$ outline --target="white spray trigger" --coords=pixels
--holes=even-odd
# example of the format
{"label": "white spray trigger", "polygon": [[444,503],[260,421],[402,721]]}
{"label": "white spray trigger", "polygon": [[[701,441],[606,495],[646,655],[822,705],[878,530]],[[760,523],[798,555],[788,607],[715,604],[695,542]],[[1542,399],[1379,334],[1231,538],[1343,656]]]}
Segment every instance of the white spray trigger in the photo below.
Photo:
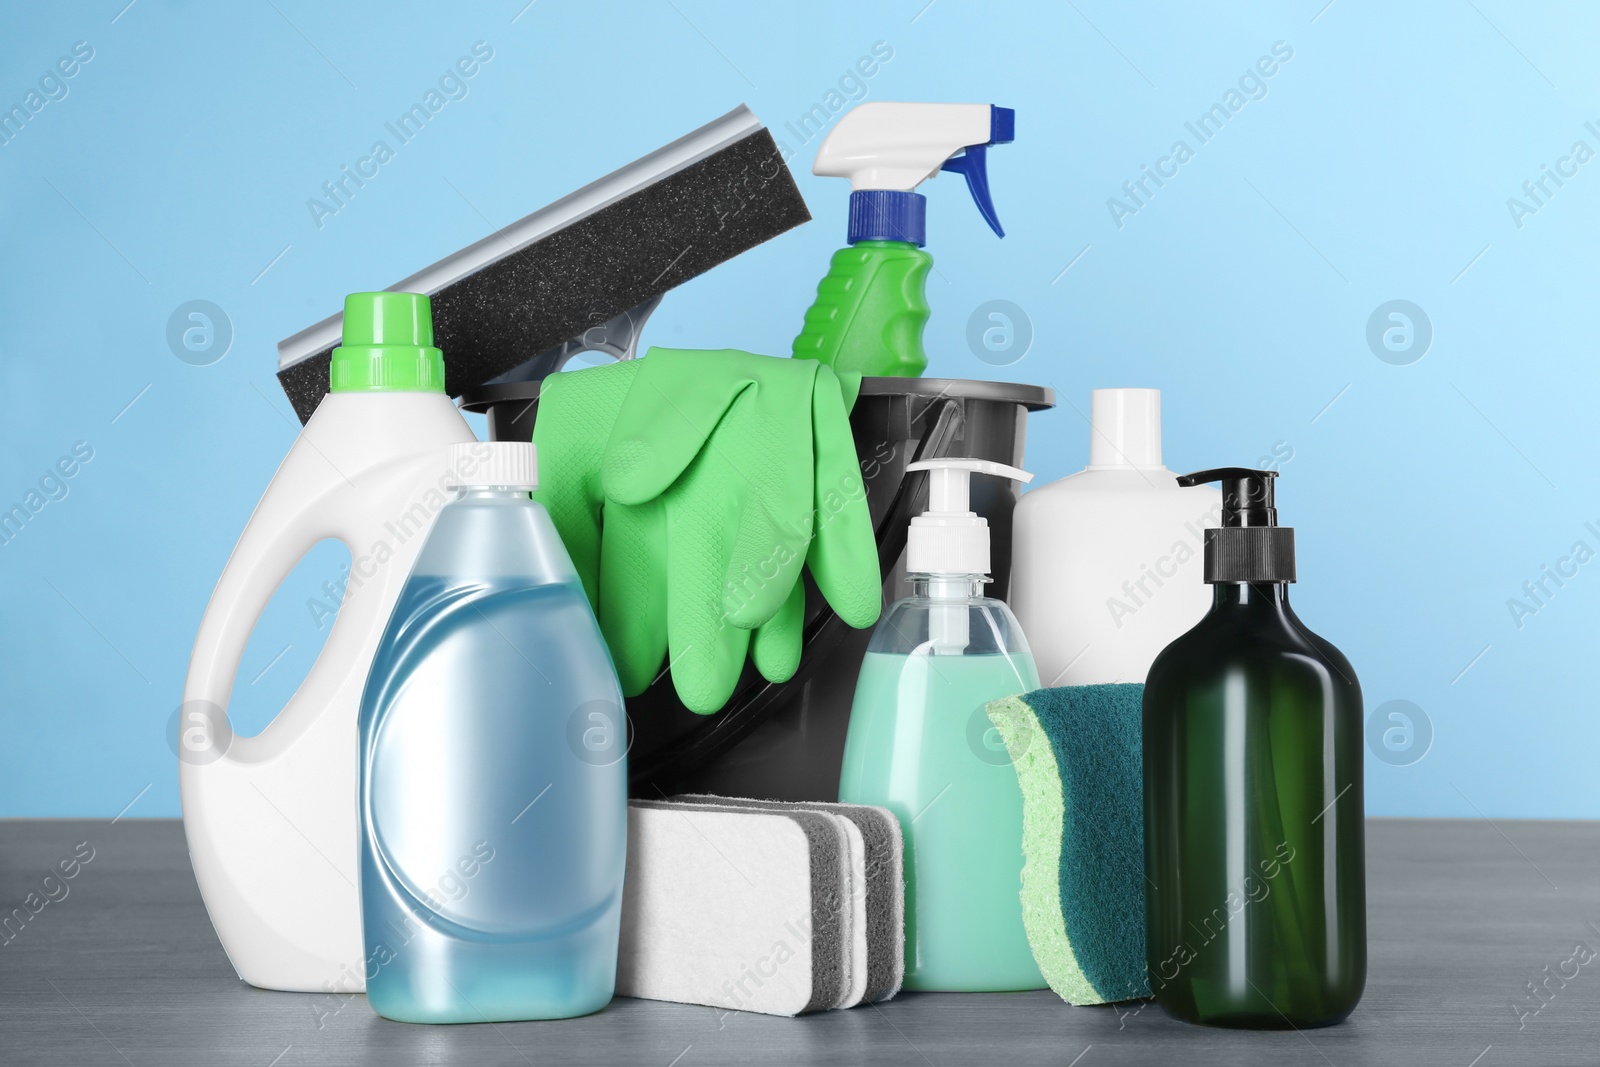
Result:
{"label": "white spray trigger", "polygon": [[987,175],[987,149],[1014,141],[1015,110],[994,105],[904,102],[868,102],[846,113],[823,141],[813,166],[814,175],[848,178],[852,184],[849,243],[865,240],[896,240],[923,246],[926,237],[924,199],[913,190],[943,170],[962,174],[981,215],[997,236],[1005,237],[994,206]]}
{"label": "white spray trigger", "polygon": [[812,170],[815,175],[849,178],[855,191],[879,189],[909,191],[938,173],[945,161],[969,145],[985,145],[991,141],[991,104],[970,104],[871,102],[856,107],[840,120],[821,145]]}
{"label": "white spray trigger", "polygon": [[987,521],[970,510],[970,478],[973,473],[1009,478],[1026,483],[1032,480],[1033,474],[1006,464],[980,459],[949,458],[914,462],[908,465],[907,471],[929,471],[929,510],[912,519],[908,535],[907,568],[909,573],[960,574],[987,574],[990,570],[990,534]]}

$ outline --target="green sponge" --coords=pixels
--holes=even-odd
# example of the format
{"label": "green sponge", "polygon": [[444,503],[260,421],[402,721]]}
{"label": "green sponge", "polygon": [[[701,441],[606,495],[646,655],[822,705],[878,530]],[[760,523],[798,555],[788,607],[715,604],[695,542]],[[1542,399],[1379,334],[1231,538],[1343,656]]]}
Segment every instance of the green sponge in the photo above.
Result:
{"label": "green sponge", "polygon": [[1143,685],[1103,684],[1043,689],[988,704],[988,714],[1007,746],[1023,792],[1023,867],[1021,897],[1025,929],[1033,955],[1050,987],[1069,1003],[1077,1005],[1106,1003],[1150,996],[1146,969],[1141,731]]}

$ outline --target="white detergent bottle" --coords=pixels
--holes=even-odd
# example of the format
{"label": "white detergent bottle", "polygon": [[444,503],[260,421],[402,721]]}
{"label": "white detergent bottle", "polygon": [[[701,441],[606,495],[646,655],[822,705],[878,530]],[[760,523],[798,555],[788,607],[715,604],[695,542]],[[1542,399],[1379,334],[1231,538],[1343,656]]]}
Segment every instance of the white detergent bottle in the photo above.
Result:
{"label": "white detergent bottle", "polygon": [[1211,591],[1202,578],[1204,530],[1219,523],[1221,493],[1209,484],[1183,489],[1162,462],[1159,389],[1094,389],[1092,399],[1090,462],[1087,469],[1022,495],[1014,515],[1010,604],[1028,635],[1044,687],[1120,682],[1143,683],[1153,660],[1170,642],[1194,626],[1211,606]]}
{"label": "white detergent bottle", "polygon": [[[431,310],[427,296],[387,292],[354,294],[346,299],[342,344],[332,355],[330,388],[268,486],[223,571],[204,615],[189,666],[179,724],[180,783],[186,837],[199,888],[223,947],[241,978],[257,987],[292,991],[359,992],[366,981],[359,907],[357,715],[363,688],[382,631],[434,516],[448,499],[444,489],[448,445],[476,439],[444,391],[443,355],[432,344]],[[225,715],[237,669],[251,631],[275,590],[309,548],[326,537],[341,540],[352,553],[351,573],[339,612],[320,656],[291,700],[257,736],[234,737]]]}

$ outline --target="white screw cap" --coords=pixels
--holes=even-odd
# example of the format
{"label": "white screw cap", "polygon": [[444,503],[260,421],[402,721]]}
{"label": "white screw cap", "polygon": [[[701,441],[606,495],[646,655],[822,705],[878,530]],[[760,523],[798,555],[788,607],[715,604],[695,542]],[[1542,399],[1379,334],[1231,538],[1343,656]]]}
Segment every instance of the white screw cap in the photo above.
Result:
{"label": "white screw cap", "polygon": [[446,483],[452,487],[471,486],[500,486],[531,490],[538,489],[537,447],[531,442],[471,442],[451,444],[448,448]]}
{"label": "white screw cap", "polygon": [[1090,468],[1159,468],[1163,466],[1161,448],[1160,390],[1145,388],[1093,389],[1092,398]]}

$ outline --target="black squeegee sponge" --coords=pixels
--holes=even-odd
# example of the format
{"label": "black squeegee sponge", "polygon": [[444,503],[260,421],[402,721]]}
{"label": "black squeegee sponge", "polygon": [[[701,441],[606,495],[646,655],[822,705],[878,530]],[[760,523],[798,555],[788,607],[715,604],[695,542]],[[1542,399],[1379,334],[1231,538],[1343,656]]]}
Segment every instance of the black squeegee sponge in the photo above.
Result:
{"label": "black squeegee sponge", "polygon": [[[436,345],[445,353],[447,391],[454,397],[507,371],[538,354],[679,285],[737,255],[810,219],[809,213],[769,131],[764,128],[431,294]],[[331,347],[278,372],[280,381],[302,423],[307,420],[328,389]]]}

